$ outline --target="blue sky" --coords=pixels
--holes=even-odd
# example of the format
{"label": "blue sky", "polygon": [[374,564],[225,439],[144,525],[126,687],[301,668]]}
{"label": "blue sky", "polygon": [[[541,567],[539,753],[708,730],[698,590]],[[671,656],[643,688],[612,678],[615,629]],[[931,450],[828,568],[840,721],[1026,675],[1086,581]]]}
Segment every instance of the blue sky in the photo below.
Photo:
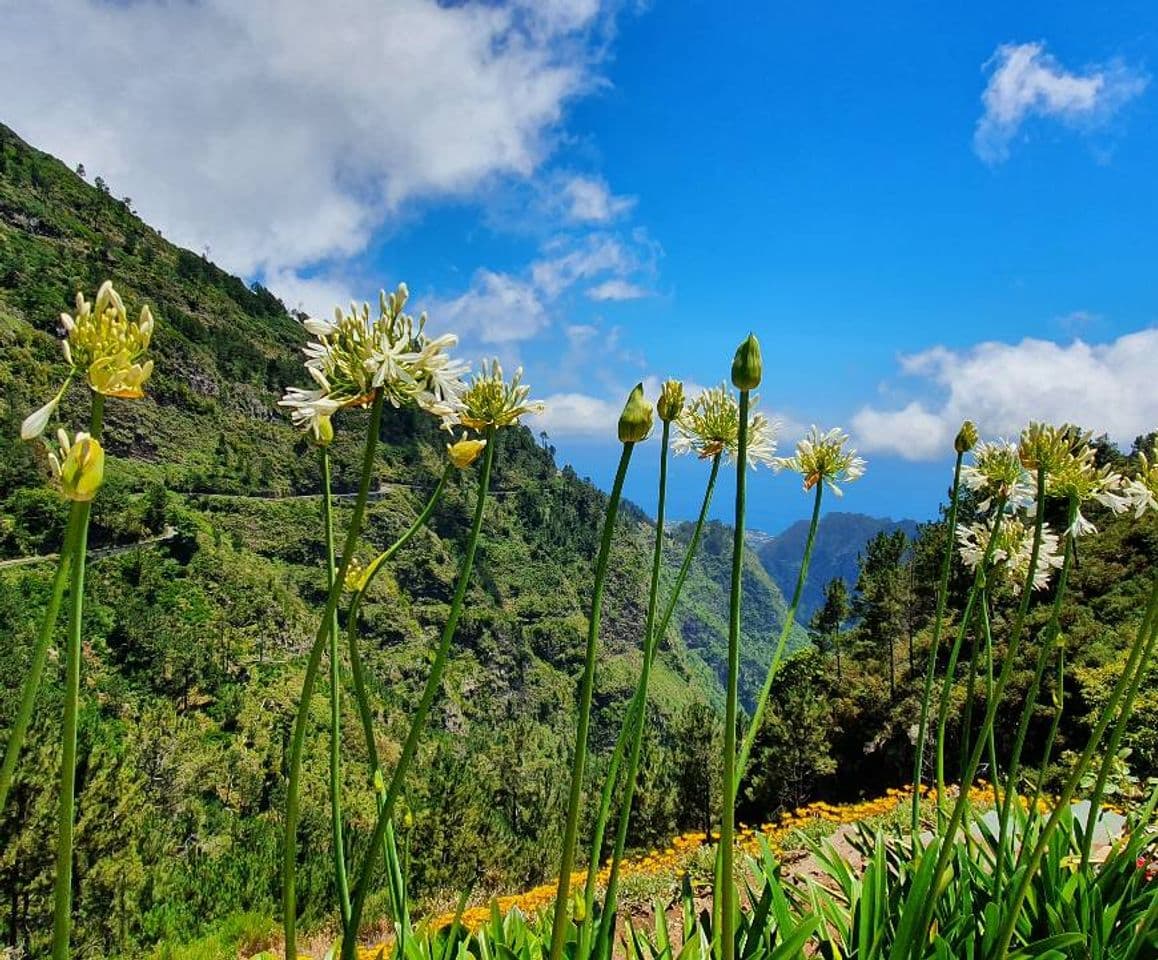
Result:
{"label": "blue sky", "polygon": [[[760,406],[784,420],[784,453],[809,423],[845,426],[870,463],[866,477],[849,488],[839,508],[920,519],[932,515],[949,479],[952,434],[966,414],[990,433],[1011,433],[1029,418],[1075,419],[1126,442],[1158,423],[1158,312],[1155,301],[1158,127],[1158,12],[1152,3],[882,4],[655,3],[640,7],[587,0],[440,5],[422,0],[345,0],[322,11],[307,3],[106,4],[75,0],[20,6],[0,2],[9,29],[0,43],[6,76],[47,61],[65,64],[51,79],[8,94],[4,120],[37,145],[101,175],[168,235],[315,312],[404,279],[435,327],[459,330],[467,355],[523,364],[537,394],[553,401],[543,424],[563,458],[604,485],[615,463],[614,416],[632,384],[675,375],[704,386],[725,378],[735,346],[750,329],[763,340],[766,369]],[[807,502],[789,477],[754,477],[750,523],[774,531],[806,513]],[[673,513],[692,515],[701,492],[703,465],[688,463],[674,471]],[[654,501],[655,443],[640,449],[627,494],[646,507]],[[85,36],[89,56],[124,65],[97,80],[64,52],[73,36]],[[725,485],[715,512],[727,517],[731,497]]]}

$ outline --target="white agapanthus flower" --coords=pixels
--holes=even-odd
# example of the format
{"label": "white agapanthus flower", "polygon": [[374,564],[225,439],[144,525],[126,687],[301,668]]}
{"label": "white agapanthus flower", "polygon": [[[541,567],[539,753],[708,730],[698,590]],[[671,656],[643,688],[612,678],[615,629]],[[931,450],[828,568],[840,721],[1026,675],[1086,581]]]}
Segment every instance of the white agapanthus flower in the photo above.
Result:
{"label": "white agapanthus flower", "polygon": [[544,402],[530,399],[531,387],[522,382],[523,369],[518,367],[510,381],[505,380],[502,368],[498,360],[483,361],[480,372],[473,377],[469,386],[462,395],[463,408],[460,418],[462,424],[477,432],[482,433],[518,424],[523,416],[541,414],[545,408]]}
{"label": "white agapanthus flower", "polygon": [[800,473],[803,478],[803,487],[806,492],[822,482],[838,496],[843,496],[839,484],[852,482],[863,476],[866,466],[865,460],[857,456],[855,450],[844,448],[850,439],[839,427],[823,432],[814,425],[804,439],[798,442],[794,457],[778,458],[778,466]]}
{"label": "white agapanthus flower", "polygon": [[[984,559],[991,534],[995,537],[990,563],[990,575],[1009,583],[1015,593],[1020,593],[1029,571],[1035,529],[1015,515],[1005,515],[1002,519],[994,535],[991,521],[959,526],[957,530],[960,555],[965,566],[972,571],[977,569]],[[1047,588],[1053,572],[1061,567],[1064,559],[1059,550],[1059,538],[1047,525],[1043,524],[1041,543],[1033,578],[1033,589],[1042,590]]]}
{"label": "white agapanthus flower", "polygon": [[1149,456],[1143,451],[1138,452],[1139,466],[1137,475],[1126,482],[1124,491],[1131,503],[1135,513],[1135,518],[1139,518],[1148,510],[1158,511],[1158,440],[1156,440]]}
{"label": "white agapanthus flower", "polygon": [[1023,506],[1030,502],[1032,494],[1028,476],[1021,462],[1018,445],[1004,440],[980,441],[972,451],[973,463],[962,468],[961,479],[964,484],[982,497],[978,505],[983,513],[995,499],[1003,499],[1008,505]]}
{"label": "white agapanthus flower", "polygon": [[1108,508],[1115,514],[1121,514],[1131,507],[1133,501],[1124,478],[1108,465],[1096,466],[1096,451],[1089,443],[1089,434],[1075,434],[1071,450],[1050,474],[1047,480],[1047,494],[1065,500],[1075,508],[1075,519],[1066,534],[1077,537],[1096,532],[1096,526],[1081,513],[1081,505],[1096,502]]}
{"label": "white agapanthus flower", "polygon": [[463,407],[461,397],[465,387],[462,378],[469,366],[449,355],[458,339],[450,334],[431,339],[425,335],[425,313],[416,321],[403,310],[409,294],[405,284],[400,284],[394,293],[380,295],[379,316],[372,319],[369,304],[351,305],[349,313],[336,308],[333,321],[308,317],[302,325],[314,339],[304,349],[306,370],[319,389],[290,388],[279,404],[288,408],[297,425],[317,431],[319,421],[343,408],[368,404],[379,389],[393,406],[400,407],[412,403],[440,418],[447,430],[456,425]]}
{"label": "white agapanthus flower", "polygon": [[[706,389],[688,404],[676,420],[677,435],[673,443],[673,450],[678,454],[695,453],[702,459],[709,459],[722,454],[728,463],[734,462],[738,455],[740,414],[737,398],[724,383],[719,386]],[[749,407],[746,459],[748,466],[754,469],[761,466],[776,467],[776,431],[779,425],[761,413],[753,412],[758,398],[752,396]]]}

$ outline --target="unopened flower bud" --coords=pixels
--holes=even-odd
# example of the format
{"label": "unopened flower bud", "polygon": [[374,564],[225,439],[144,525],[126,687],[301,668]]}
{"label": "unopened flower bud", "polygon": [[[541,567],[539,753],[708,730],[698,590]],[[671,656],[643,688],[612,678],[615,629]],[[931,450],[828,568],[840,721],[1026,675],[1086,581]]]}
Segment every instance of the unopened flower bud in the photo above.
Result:
{"label": "unopened flower bud", "polygon": [[310,424],[310,438],[314,444],[320,447],[328,446],[333,440],[334,436],[334,430],[330,416],[319,416]]}
{"label": "unopened flower bud", "polygon": [[46,404],[29,415],[23,422],[21,428],[21,439],[26,440],[34,439],[42,434],[56,409],[59,401],[59,394]]}
{"label": "unopened flower bud", "polygon": [[762,378],[762,359],[759,343],[754,334],[750,334],[737,350],[733,362],[731,376],[733,385],[738,389],[747,391],[752,390],[759,386]]}
{"label": "unopened flower bud", "polygon": [[678,418],[684,407],[684,394],[682,381],[674,380],[666,380],[662,386],[660,394],[656,404],[656,409],[661,419],[665,422],[670,422]]}
{"label": "unopened flower bud", "polygon": [[487,443],[485,439],[480,440],[464,438],[452,444],[447,444],[448,455],[454,466],[460,469],[466,469],[472,465],[483,451]]}
{"label": "unopened flower bud", "polygon": [[58,434],[62,456],[49,453],[54,472],[60,481],[63,494],[69,500],[83,502],[91,501],[103,482],[104,466],[104,452],[99,442],[86,433],[78,433],[74,442],[70,444],[66,435],[62,429]]}
{"label": "unopened flower bud", "polygon": [[622,443],[639,442],[647,438],[652,428],[653,406],[645,400],[642,382],[632,390],[618,422],[618,436]]}
{"label": "unopened flower bud", "polygon": [[978,432],[976,427],[972,421],[966,420],[963,423],[955,439],[954,447],[958,454],[963,454],[969,452],[976,444],[978,440]]}

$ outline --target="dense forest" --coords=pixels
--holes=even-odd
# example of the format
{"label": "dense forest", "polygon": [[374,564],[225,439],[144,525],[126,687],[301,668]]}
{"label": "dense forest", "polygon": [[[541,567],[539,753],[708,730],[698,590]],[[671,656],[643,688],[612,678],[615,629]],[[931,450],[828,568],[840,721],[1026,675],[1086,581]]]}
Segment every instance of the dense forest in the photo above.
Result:
{"label": "dense forest", "polygon": [[[135,956],[158,942],[188,940],[242,912],[276,914],[286,756],[305,655],[325,593],[316,461],[275,404],[286,387],[300,381],[301,326],[269,291],[231,277],[201,255],[175,248],[135,216],[130,206],[0,128],[0,623],[0,729],[7,729],[47,590],[51,563],[12,563],[60,550],[65,512],[39,448],[19,441],[19,422],[61,378],[56,319],[76,295],[110,276],[132,304],[148,303],[158,319],[153,348],[157,368],[144,403],[109,406],[104,438],[113,464],[94,508],[84,654],[74,940],[78,956]],[[404,801],[403,844],[417,851],[411,881],[417,898],[435,902],[471,883],[484,892],[541,883],[557,861],[592,570],[605,495],[556,460],[548,441],[522,428],[505,432],[496,458],[494,490],[450,667]],[[908,782],[946,525],[942,520],[879,533],[859,551],[856,577],[846,582],[815,571],[807,621],[796,630],[756,742],[753,771],[741,792],[740,817],[754,823],[813,798],[868,796]],[[711,822],[717,787],[732,529],[710,523],[652,676],[641,774],[631,824],[631,845],[646,846]],[[380,755],[393,759],[448,605],[474,502],[468,482],[455,476],[428,527],[376,583],[362,610]],[[1061,615],[1068,686],[1054,761],[1060,773],[1115,678],[1158,551],[1158,518],[1120,519],[1095,509],[1088,514],[1102,534],[1083,542]],[[11,944],[43,945],[51,907],[59,669],[53,665],[11,800],[0,816],[0,931]],[[639,670],[651,520],[628,507],[615,530],[595,695],[592,783],[598,783]],[[385,419],[366,548],[381,548],[411,522],[442,470],[443,440],[432,425],[405,411]],[[298,888],[306,926],[333,902],[325,780],[327,715],[320,695],[307,750]],[[787,609],[782,594],[756,552],[743,556],[744,623],[740,702],[750,709]],[[1151,681],[1136,711],[1113,789],[1127,795],[1158,770],[1158,692]],[[352,707],[346,703],[346,810],[355,834],[366,834],[376,814]],[[949,756],[984,709],[980,679],[966,674],[953,687]],[[1057,691],[1047,678],[1025,750],[1028,765],[1039,760]],[[357,425],[334,443],[335,488],[349,492],[355,479]],[[1038,651],[1029,643],[1020,650],[1007,702],[1023,702]],[[664,584],[670,586],[691,530],[675,524],[665,547]],[[949,617],[959,617],[969,578],[959,567],[950,582]],[[1102,440],[1099,460],[1122,464],[1154,437],[1125,452]],[[1017,711],[999,713],[999,754],[1013,738]],[[1011,615],[1013,596],[997,594],[993,617],[999,628]],[[1046,591],[1030,607],[1031,634],[1046,621]],[[979,512],[966,498],[963,522]]]}

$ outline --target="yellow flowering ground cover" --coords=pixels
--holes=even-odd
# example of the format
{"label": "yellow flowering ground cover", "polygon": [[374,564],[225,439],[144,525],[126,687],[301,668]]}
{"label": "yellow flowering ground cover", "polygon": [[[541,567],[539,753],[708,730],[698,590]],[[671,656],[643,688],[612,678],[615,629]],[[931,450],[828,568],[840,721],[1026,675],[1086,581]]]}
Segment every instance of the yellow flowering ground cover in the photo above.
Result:
{"label": "yellow flowering ground cover", "polygon": [[[737,831],[736,844],[738,851],[754,856],[760,854],[763,841],[778,855],[802,848],[804,835],[822,835],[846,826],[878,820],[902,813],[906,816],[912,797],[912,786],[888,789],[884,795],[870,800],[841,804],[816,801],[786,812],[773,820],[754,826],[743,826]],[[665,848],[650,851],[625,860],[621,868],[626,894],[633,879],[665,881],[677,886],[684,876],[695,871],[705,852],[711,850],[717,838],[701,831],[691,831],[675,836]],[[463,912],[460,923],[471,931],[479,930],[490,918],[494,906],[502,916],[516,909],[527,916],[535,916],[553,905],[556,888],[552,881],[518,893],[490,898],[470,906]],[[1002,798],[1002,792],[980,779],[970,790],[970,799],[975,809],[986,810]],[[358,960],[381,960],[389,956],[390,940],[359,949]],[[419,924],[429,930],[438,930],[453,924],[455,913],[451,910],[434,915]],[[581,889],[586,881],[586,871],[576,871],[572,876],[572,889]],[[609,866],[604,866],[596,877],[600,886],[606,882]],[[1041,809],[1048,810],[1054,797],[1045,796],[1038,802]],[[933,790],[924,785],[921,796],[931,803]],[[1020,796],[1016,799],[1023,809],[1029,805],[1028,797]],[[951,786],[948,791],[955,797],[957,788]]]}
{"label": "yellow flowering ground cover", "polygon": [[[801,831],[814,829],[821,833],[844,826],[884,817],[907,807],[912,798],[912,786],[901,788],[890,788],[882,797],[853,803],[839,804],[817,801],[784,813],[774,820],[755,826],[745,826],[737,831],[736,844],[739,851],[751,855],[759,855],[763,839],[776,853],[801,846]],[[625,886],[634,878],[673,878],[676,882],[691,869],[699,851],[714,844],[715,838],[701,831],[677,835],[665,848],[650,851],[626,860],[621,869]],[[469,930],[477,930],[491,917],[492,902],[504,916],[514,908],[531,917],[553,903],[556,888],[553,882],[535,887],[521,893],[498,897],[470,907],[463,914],[461,922]],[[971,799],[975,806],[982,807],[992,804],[994,796],[992,787],[980,780],[971,790]],[[431,929],[439,929],[453,923],[454,911],[434,915],[428,922]],[[573,889],[586,883],[586,871],[577,871],[572,876]],[[604,884],[610,867],[604,866],[597,876],[597,883]],[[363,955],[368,958],[376,957],[381,947],[374,947]],[[923,796],[930,796],[930,788],[922,787]],[[1022,805],[1028,805],[1028,799],[1021,798]]]}

